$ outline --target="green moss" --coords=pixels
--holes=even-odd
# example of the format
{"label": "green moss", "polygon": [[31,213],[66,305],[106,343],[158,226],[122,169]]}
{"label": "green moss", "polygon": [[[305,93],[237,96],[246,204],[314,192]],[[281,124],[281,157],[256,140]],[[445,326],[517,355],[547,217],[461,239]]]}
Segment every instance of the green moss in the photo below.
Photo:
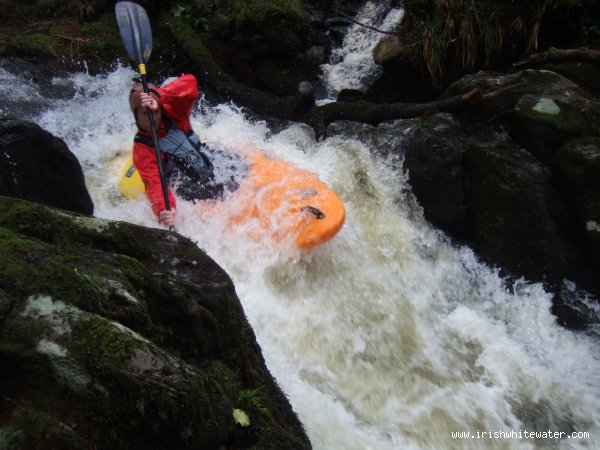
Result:
{"label": "green moss", "polygon": [[16,450],[22,448],[19,442],[22,442],[23,434],[23,430],[15,427],[0,427],[0,448],[4,450]]}
{"label": "green moss", "polygon": [[11,293],[17,299],[34,294],[48,295],[84,310],[105,315],[117,319],[120,314],[128,314],[130,320],[144,321],[145,315],[145,305],[141,302],[133,304],[123,300],[116,303],[113,297],[116,295],[110,285],[118,285],[124,291],[131,292],[134,297],[140,292],[129,282],[128,277],[132,277],[136,285],[141,287],[148,284],[144,269],[138,261],[130,258],[118,258],[122,263],[122,269],[117,273],[113,268],[114,261],[105,261],[80,249],[74,255],[66,248],[54,247],[36,239],[14,233],[4,228],[0,228],[0,289]]}
{"label": "green moss", "polygon": [[73,327],[72,334],[73,351],[79,361],[90,371],[97,374],[108,374],[122,370],[126,364],[132,357],[138,344],[134,338],[117,328],[107,320],[95,317],[87,320],[81,320]]}
{"label": "green moss", "polygon": [[550,113],[545,109],[537,106],[541,104],[541,99],[533,104],[527,105],[520,110],[520,116],[538,124],[545,124],[552,129],[557,130],[566,135],[586,135],[594,130],[590,129],[586,116],[590,113],[578,108],[574,108],[569,105],[559,101],[550,103],[558,108],[558,113]]}
{"label": "green moss", "polygon": [[429,130],[433,129],[435,125],[433,120],[431,116],[427,115],[419,116],[416,120],[414,131],[420,131]]}
{"label": "green moss", "polygon": [[0,354],[20,356],[27,355],[34,355],[37,344],[43,333],[43,329],[31,321],[26,319],[17,319],[7,322],[0,330]]}
{"label": "green moss", "polygon": [[213,33],[227,38],[241,31],[247,36],[254,34],[253,30],[260,34],[269,29],[269,25],[275,25],[285,22],[288,29],[301,26],[310,22],[310,17],[300,0],[274,0],[266,2],[259,0],[216,0],[210,1],[196,0],[194,1],[180,1],[172,9],[173,16],[184,21],[196,31]]}
{"label": "green moss", "polygon": [[[263,445],[251,448],[308,448],[303,441],[296,442],[287,431],[295,427],[285,407],[277,407],[286,400],[274,387],[256,347],[255,339],[228,285],[230,281],[203,252],[187,240],[127,224],[110,224],[97,220],[71,216],[22,201],[0,197],[0,292],[8,293],[8,301],[2,299],[2,311],[18,311],[25,299],[37,294],[53,304],[60,302],[103,315],[71,314],[65,325],[75,323],[58,342],[49,339],[45,344],[67,351],[64,355],[40,355],[39,351],[30,359],[27,354],[40,349],[38,330],[29,327],[28,318],[11,318],[0,330],[0,354],[4,361],[24,357],[23,373],[41,385],[52,386],[16,417],[1,424],[25,431],[52,438],[46,447],[32,437],[27,448],[75,448],[81,443],[73,436],[73,444],[68,444],[72,430],[60,435],[45,413],[68,425],[74,422],[100,448],[217,448],[230,438],[232,443],[242,444],[247,436]],[[140,373],[135,366],[137,351],[145,344],[113,324],[112,319],[143,335],[170,353],[162,370]],[[236,437],[231,411],[244,388],[252,399],[253,425]],[[176,255],[180,262],[174,267],[160,260],[165,255]],[[200,287],[193,282],[201,275],[211,280]],[[264,385],[265,389],[252,396],[248,388]],[[29,388],[29,381],[19,373],[14,378]],[[270,416],[259,411],[262,406],[272,411]],[[48,433],[34,428],[37,420]],[[70,382],[81,374],[86,376],[77,379],[77,389]],[[126,291],[139,300],[129,298],[118,290]],[[62,308],[72,314],[74,308]],[[21,397],[21,405],[30,399]]]}
{"label": "green moss", "polygon": [[84,449],[90,449],[90,444],[80,437],[77,433],[51,414],[26,406],[19,406],[12,412],[11,421],[17,425],[24,432],[17,439],[22,436],[28,448],[59,448],[67,450]]}
{"label": "green moss", "polygon": [[[218,448],[225,439],[232,425],[227,414],[233,405],[228,399],[234,395],[234,376],[226,366],[218,363],[208,363],[200,370],[188,371],[185,377],[181,378],[181,372],[165,373],[161,376],[154,374],[149,377],[131,378],[122,384],[123,393],[118,404],[106,404],[97,412],[96,419],[105,431],[102,440],[122,449],[122,442],[146,442],[146,448]],[[118,377],[113,377],[113,383],[118,382]],[[135,436],[133,440],[128,437]]]}
{"label": "green moss", "polygon": [[41,205],[25,202],[12,201],[9,199],[3,199],[8,203],[5,209],[0,216],[0,225],[24,235],[37,238],[49,243],[68,246],[72,246],[81,234],[88,235],[91,233],[79,226],[69,216],[53,213],[47,208]]}
{"label": "green moss", "polygon": [[576,61],[574,62],[567,62],[552,64],[545,64],[543,67],[544,69],[558,73],[568,78],[584,88],[597,97],[600,97],[600,69],[596,63]]}
{"label": "green moss", "polygon": [[39,54],[51,56],[56,56],[59,46],[59,42],[57,38],[43,34],[31,33],[33,34],[22,35],[18,35],[12,38],[8,43],[9,48],[14,52],[29,55],[37,55]]}
{"label": "green moss", "polygon": [[32,263],[43,254],[43,244],[29,240],[9,230],[0,227],[0,286],[4,291],[9,292],[15,299],[19,299],[24,293],[29,291],[32,286],[36,286],[41,276],[41,271],[35,267]]}
{"label": "green moss", "polygon": [[93,22],[87,23],[82,26],[81,31],[83,38],[83,50],[87,53],[92,53],[104,58],[109,58],[117,52],[122,51],[123,45],[119,33],[115,16],[112,12],[103,15],[97,20]]}

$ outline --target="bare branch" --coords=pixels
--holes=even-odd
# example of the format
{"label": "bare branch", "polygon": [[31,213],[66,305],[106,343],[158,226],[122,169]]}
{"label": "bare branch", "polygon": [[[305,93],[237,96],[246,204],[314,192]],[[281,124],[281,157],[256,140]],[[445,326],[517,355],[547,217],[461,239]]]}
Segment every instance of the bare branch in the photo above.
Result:
{"label": "bare branch", "polygon": [[600,62],[600,51],[585,48],[567,49],[559,49],[552,47],[546,51],[532,55],[526,60],[514,63],[513,67],[520,69],[527,68],[547,63],[553,63],[569,61],[583,61]]}
{"label": "bare branch", "polygon": [[384,34],[397,35],[401,34],[400,33],[396,31],[387,31],[381,30],[372,26],[367,25],[356,20],[350,16],[340,11],[334,11],[335,13],[340,15],[349,21],[358,25],[365,28]]}

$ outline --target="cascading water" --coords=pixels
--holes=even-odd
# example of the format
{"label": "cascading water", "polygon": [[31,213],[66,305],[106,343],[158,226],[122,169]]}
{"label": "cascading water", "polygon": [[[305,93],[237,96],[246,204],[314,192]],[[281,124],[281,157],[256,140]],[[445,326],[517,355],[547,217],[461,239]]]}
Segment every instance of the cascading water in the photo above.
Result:
{"label": "cascading water", "polygon": [[[206,141],[234,147],[255,146],[316,174],[339,194],[347,209],[347,223],[331,242],[305,253],[246,238],[244,230],[223,231],[224,214],[199,215],[200,206],[179,201],[177,231],[199,243],[231,276],[269,367],[304,424],[315,450],[352,450],[500,448],[600,448],[600,356],[596,337],[559,328],[550,312],[550,297],[540,286],[517,281],[509,290],[497,272],[479,263],[469,249],[450,246],[444,236],[426,223],[402,172],[401,161],[377,157],[371,146],[339,133],[317,143],[309,128],[296,124],[274,135],[263,122],[250,122],[238,108],[225,104],[195,112],[192,123]],[[98,217],[158,226],[146,200],[123,200],[117,189],[121,160],[116,156],[130,151],[134,128],[126,98],[134,71],[120,67],[102,78],[79,74],[55,81],[56,86],[71,86],[73,94],[68,99],[49,101],[24,78],[11,78],[14,105],[38,101],[45,111],[36,115],[22,109],[22,114],[64,140],[81,162]],[[534,438],[528,433],[563,432],[562,438]],[[0,77],[9,77],[0,67]]]}
{"label": "cascading water", "polygon": [[361,90],[365,88],[380,75],[381,68],[373,62],[372,52],[382,35],[378,30],[389,31],[399,24],[403,16],[403,8],[390,8],[390,2],[388,0],[375,2],[369,1],[357,12],[356,21],[347,31],[343,40],[341,47],[333,49],[329,62],[322,65],[321,82],[324,88],[324,98],[330,100],[335,100],[336,95],[343,89],[352,89]]}

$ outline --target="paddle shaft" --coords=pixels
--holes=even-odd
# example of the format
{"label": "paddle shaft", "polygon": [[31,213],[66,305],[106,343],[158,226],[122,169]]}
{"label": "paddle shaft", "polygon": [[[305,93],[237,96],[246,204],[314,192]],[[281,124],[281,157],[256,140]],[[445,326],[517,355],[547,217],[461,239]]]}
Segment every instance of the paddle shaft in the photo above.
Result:
{"label": "paddle shaft", "polygon": [[[127,1],[118,1],[115,5],[115,13],[122,39],[128,54],[138,65],[138,69],[142,79],[143,90],[147,95],[149,92],[145,64],[150,56],[152,48],[152,33],[150,23],[146,11],[141,5]],[[167,183],[164,175],[160,150],[157,134],[157,128],[154,117],[154,113],[151,109],[147,108],[151,134],[154,147],[158,171],[166,210],[170,212],[171,208],[169,199]],[[173,225],[169,229],[174,230]]]}
{"label": "paddle shaft", "polygon": [[[168,193],[168,189],[163,169],[162,162],[157,134],[157,129],[154,116],[154,111],[148,108],[147,110],[155,153],[159,175],[166,210],[170,212],[171,208]],[[148,83],[145,71],[145,64],[140,64],[139,69],[142,80],[143,89],[145,93],[149,93]]]}

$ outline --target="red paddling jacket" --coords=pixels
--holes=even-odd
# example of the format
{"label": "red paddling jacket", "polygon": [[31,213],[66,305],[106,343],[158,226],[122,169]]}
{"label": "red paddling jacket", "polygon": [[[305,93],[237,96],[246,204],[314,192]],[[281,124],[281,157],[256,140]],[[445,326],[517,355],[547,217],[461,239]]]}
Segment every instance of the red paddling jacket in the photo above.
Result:
{"label": "red paddling jacket", "polygon": [[[163,87],[155,89],[159,95],[157,100],[162,109],[163,119],[158,126],[158,138],[160,139],[167,135],[166,117],[171,125],[187,134],[192,131],[190,117],[194,106],[199,94],[196,77],[188,73],[176,79]],[[152,146],[146,144],[151,134],[138,128],[136,138],[142,137],[134,140],[133,153],[133,162],[141,177],[145,186],[146,194],[150,202],[153,211],[158,217],[161,210],[166,210],[155,152]],[[172,208],[176,208],[176,201],[169,187],[168,193],[169,201]],[[164,162],[167,155],[161,152],[161,157]]]}

